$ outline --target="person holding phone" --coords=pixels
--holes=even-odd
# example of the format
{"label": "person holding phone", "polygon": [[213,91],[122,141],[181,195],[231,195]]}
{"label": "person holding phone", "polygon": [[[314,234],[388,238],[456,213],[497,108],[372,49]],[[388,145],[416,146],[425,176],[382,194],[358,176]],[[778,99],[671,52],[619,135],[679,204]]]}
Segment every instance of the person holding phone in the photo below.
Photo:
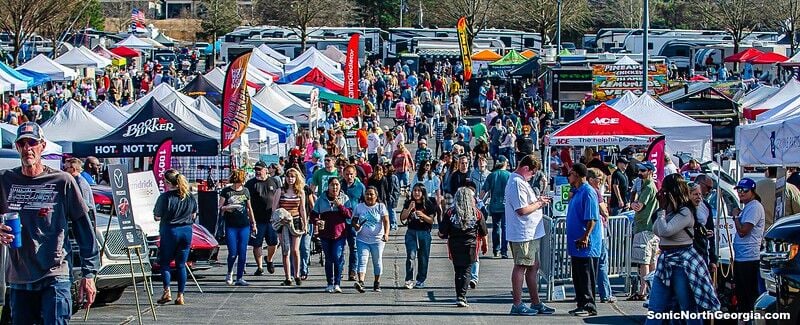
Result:
{"label": "person holding phone", "polygon": [[358,280],[354,285],[358,292],[364,293],[364,283],[367,264],[370,257],[373,259],[373,272],[374,276],[373,291],[380,292],[380,278],[382,271],[382,258],[385,245],[389,237],[389,217],[385,204],[378,202],[378,190],[373,186],[369,186],[366,191],[365,196],[365,202],[358,204],[355,209],[353,214],[356,219],[353,223],[354,228],[357,232],[358,270]]}
{"label": "person holding phone", "polygon": [[602,226],[597,224],[600,220],[599,204],[596,191],[587,183],[588,169],[584,164],[576,163],[568,174],[568,180],[573,189],[573,194],[568,206],[566,219],[567,227],[567,239],[568,253],[571,258],[572,275],[575,291],[577,307],[568,313],[574,316],[596,316],[597,312],[595,301],[596,277],[596,272],[602,248]]}
{"label": "person holding phone", "polygon": [[[405,289],[420,288],[425,288],[425,282],[427,278],[428,264],[432,239],[431,236],[432,225],[436,217],[439,213],[439,207],[433,199],[428,197],[427,190],[423,183],[418,183],[413,186],[410,198],[406,201],[400,216],[400,222],[409,224],[405,236],[406,262]],[[416,283],[414,280],[414,261],[417,260],[417,266]]]}
{"label": "person holding phone", "polygon": [[[223,189],[220,194],[219,207],[225,222],[226,239],[228,249],[226,281],[228,285],[246,286],[250,285],[243,278],[247,255],[247,245],[249,241],[250,234],[257,232],[256,223],[250,201],[251,196],[249,191],[244,185],[246,175],[244,170],[239,169],[233,171],[228,179],[231,185]],[[237,263],[236,281],[233,280],[233,269],[234,263]]]}

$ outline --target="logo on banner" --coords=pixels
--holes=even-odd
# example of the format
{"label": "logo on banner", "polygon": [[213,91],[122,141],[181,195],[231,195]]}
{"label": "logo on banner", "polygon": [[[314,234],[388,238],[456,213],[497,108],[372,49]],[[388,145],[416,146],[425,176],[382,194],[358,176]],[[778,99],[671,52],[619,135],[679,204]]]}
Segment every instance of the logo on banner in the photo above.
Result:
{"label": "logo on banner", "polygon": [[593,120],[589,123],[591,124],[603,126],[614,125],[619,124],[619,118],[606,118],[598,117]]}
{"label": "logo on banner", "polygon": [[144,121],[134,124],[129,125],[125,134],[121,135],[124,137],[138,137],[157,132],[169,132],[174,131],[174,124],[168,120],[164,118],[155,117]]}
{"label": "logo on banner", "polygon": [[114,170],[113,174],[114,178],[114,182],[116,187],[121,188],[124,184],[124,177],[123,172],[119,169],[115,170]]}

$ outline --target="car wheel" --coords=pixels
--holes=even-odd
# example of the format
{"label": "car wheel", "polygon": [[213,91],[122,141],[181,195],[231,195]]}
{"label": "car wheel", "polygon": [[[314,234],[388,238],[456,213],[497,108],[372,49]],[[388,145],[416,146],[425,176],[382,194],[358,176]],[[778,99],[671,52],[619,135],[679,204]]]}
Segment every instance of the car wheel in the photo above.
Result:
{"label": "car wheel", "polygon": [[127,287],[119,287],[121,288],[105,289],[98,292],[95,301],[96,304],[109,304],[114,302],[118,300],[123,294],[126,288]]}

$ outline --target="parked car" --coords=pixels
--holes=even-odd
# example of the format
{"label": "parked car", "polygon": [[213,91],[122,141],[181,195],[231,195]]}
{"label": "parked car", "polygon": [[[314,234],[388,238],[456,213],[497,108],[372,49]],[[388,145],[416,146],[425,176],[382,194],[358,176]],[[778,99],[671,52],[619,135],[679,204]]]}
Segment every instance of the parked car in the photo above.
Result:
{"label": "parked car", "polygon": [[790,319],[784,320],[758,320],[755,324],[797,324],[797,320],[800,319],[800,260],[797,256],[800,251],[800,215],[794,215],[778,219],[766,232],[764,236],[760,261],[760,272],[767,289],[756,301],[755,312],[761,314],[778,312],[790,314]]}
{"label": "parked car", "polygon": [[[193,226],[193,237],[190,249],[189,257],[187,263],[192,270],[207,269],[211,267],[211,260],[215,260],[219,249],[219,244],[212,234],[204,227],[196,223]],[[110,187],[101,185],[92,186],[97,212],[102,213],[111,214],[113,203]],[[160,272],[160,266],[158,262],[158,248],[160,244],[160,238],[159,233],[145,233],[149,250],[149,259],[154,273]]]}

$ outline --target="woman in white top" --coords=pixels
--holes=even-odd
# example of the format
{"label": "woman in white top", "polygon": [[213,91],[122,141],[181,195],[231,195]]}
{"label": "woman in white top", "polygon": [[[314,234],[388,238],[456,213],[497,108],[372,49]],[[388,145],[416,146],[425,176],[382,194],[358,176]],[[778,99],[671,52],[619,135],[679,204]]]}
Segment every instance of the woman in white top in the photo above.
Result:
{"label": "woman in white top", "polygon": [[358,280],[354,285],[357,291],[361,293],[365,292],[364,287],[365,274],[367,266],[366,265],[371,256],[373,260],[373,272],[374,276],[373,291],[380,292],[380,278],[382,271],[382,258],[385,245],[388,242],[390,223],[387,209],[385,203],[378,203],[378,193],[377,188],[373,186],[369,186],[365,193],[365,202],[358,204],[353,212],[352,224],[357,233],[356,243],[358,258]]}
{"label": "woman in white top", "polygon": [[420,163],[418,170],[410,184],[412,187],[418,183],[421,183],[426,189],[428,198],[438,198],[441,194],[441,182],[439,176],[432,172],[432,162],[427,160]]}
{"label": "woman in white top", "polygon": [[513,170],[516,168],[515,153],[515,149],[514,144],[516,140],[516,136],[514,126],[512,121],[508,119],[506,128],[507,130],[499,147],[500,149],[500,153],[508,158],[509,162],[510,169]]}

